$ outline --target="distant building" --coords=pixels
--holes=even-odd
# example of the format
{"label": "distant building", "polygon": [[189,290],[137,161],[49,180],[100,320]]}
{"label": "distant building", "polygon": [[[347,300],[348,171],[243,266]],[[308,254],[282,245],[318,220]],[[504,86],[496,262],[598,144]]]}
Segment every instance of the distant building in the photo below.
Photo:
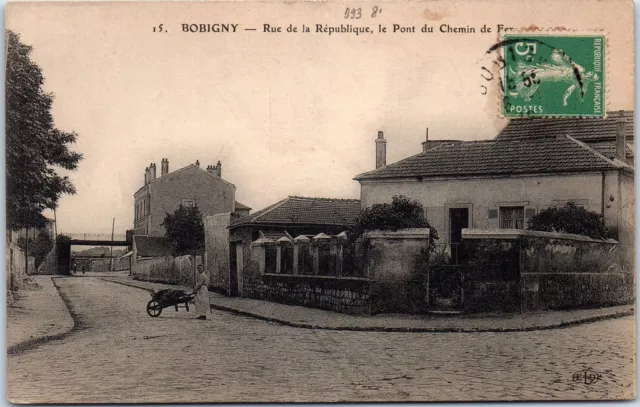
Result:
{"label": "distant building", "polygon": [[251,208],[236,201],[235,204],[235,214],[239,217],[244,217],[249,215],[252,208]]}
{"label": "distant building", "polygon": [[198,206],[204,217],[214,214],[239,210],[241,214],[248,214],[251,209],[235,201],[235,186],[221,178],[222,165],[219,161],[215,166],[210,165],[205,169],[200,168],[199,162],[169,173],[169,159],[163,158],[161,164],[161,172],[159,177],[156,176],[156,164],[152,163],[145,169],[144,184],[134,195],[135,202],[134,209],[134,235],[143,235],[161,237],[165,235],[165,228],[161,225],[167,213],[173,213],[180,205],[189,206]]}
{"label": "distant building", "polygon": [[52,240],[55,240],[55,220],[49,218],[45,218],[46,223],[44,227],[40,228],[29,228],[28,230],[20,229],[17,233],[18,238],[25,238],[26,235],[31,239],[35,240],[42,231],[46,232]]}

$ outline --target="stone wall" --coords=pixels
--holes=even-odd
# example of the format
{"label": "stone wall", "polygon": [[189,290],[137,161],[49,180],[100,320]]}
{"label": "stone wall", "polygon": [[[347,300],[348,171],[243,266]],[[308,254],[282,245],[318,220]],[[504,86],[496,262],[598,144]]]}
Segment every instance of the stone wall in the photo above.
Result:
{"label": "stone wall", "polygon": [[[410,229],[396,232],[377,232],[366,234],[361,242],[349,243],[344,234],[335,235],[319,234],[314,237],[298,236],[293,239],[282,238],[277,241],[262,237],[252,244],[251,260],[245,264],[244,283],[244,295],[248,297],[289,304],[305,306],[353,314],[371,314],[391,312],[423,312],[426,308],[426,292],[427,260],[425,256],[429,235],[428,229]],[[308,267],[302,267],[301,253],[309,253]]]}
{"label": "stone wall", "polygon": [[[133,278],[137,280],[182,285],[187,287],[191,287],[195,286],[195,276],[193,268],[192,257],[188,255],[174,258],[172,257],[158,257],[137,259],[134,263],[132,271]],[[202,260],[202,256],[197,256],[196,263],[201,264]]]}
{"label": "stone wall", "polygon": [[228,227],[231,221],[232,213],[224,213],[205,217],[205,248],[206,268],[209,275],[212,289],[225,294],[229,294],[229,276],[230,272],[229,265],[229,248],[230,248]]}
{"label": "stone wall", "polygon": [[625,268],[629,270],[635,269],[635,192],[634,175],[626,173],[621,173],[620,176],[621,183],[620,184],[621,195],[620,200],[620,218],[618,222],[618,240],[620,241],[621,259],[621,265]]}
{"label": "stone wall", "polygon": [[363,236],[369,243],[366,260],[367,274],[371,281],[371,303],[372,313],[396,312],[415,313],[421,313],[427,311],[427,295],[428,263],[427,249],[429,242],[429,229],[405,229],[393,232],[389,231],[378,231],[367,233]]}
{"label": "stone wall", "polygon": [[[25,287],[28,276],[25,267],[25,252],[17,246],[17,232],[7,232],[6,253],[6,286],[8,291],[14,291],[22,289]],[[35,274],[35,258],[31,255],[29,258],[29,270],[31,274]]]}
{"label": "stone wall", "polygon": [[120,257],[122,258],[117,258],[113,259],[113,270],[116,271],[121,271],[130,270],[131,268],[131,257]]}
{"label": "stone wall", "polygon": [[298,305],[352,314],[367,314],[371,313],[370,304],[370,284],[368,279],[356,278],[340,278],[313,276],[264,275],[260,280],[254,279],[250,280],[245,284],[245,288],[252,298],[294,305]]}
{"label": "stone wall", "polygon": [[50,252],[47,254],[38,268],[37,273],[40,274],[52,275],[57,274],[58,260],[57,248],[59,247],[55,243]]}
{"label": "stone wall", "polygon": [[634,273],[620,266],[620,254],[618,242],[613,240],[595,240],[584,236],[547,232],[516,230],[493,230],[465,229],[463,233],[463,303],[465,312],[496,311],[518,311],[598,307],[634,302]]}
{"label": "stone wall", "polygon": [[507,312],[518,311],[520,307],[519,282],[520,264],[520,246],[518,240],[510,239],[504,239],[497,236],[491,238],[466,239],[459,247],[461,265],[463,294],[462,303],[464,312],[488,312],[492,311]]}

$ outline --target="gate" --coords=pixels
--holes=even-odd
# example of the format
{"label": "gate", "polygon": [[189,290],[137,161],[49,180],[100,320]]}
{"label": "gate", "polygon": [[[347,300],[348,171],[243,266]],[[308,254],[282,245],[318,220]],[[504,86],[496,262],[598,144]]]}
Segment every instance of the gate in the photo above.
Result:
{"label": "gate", "polygon": [[429,268],[429,309],[439,311],[454,311],[461,310],[463,297],[462,286],[462,280],[461,267],[458,265],[436,265]]}
{"label": "gate", "polygon": [[[429,309],[435,311],[458,311],[462,309],[463,293],[463,289],[462,272],[460,264],[461,258],[461,245],[454,243],[449,246],[444,246],[440,256],[441,261],[429,266]],[[450,249],[449,253],[443,249]]]}

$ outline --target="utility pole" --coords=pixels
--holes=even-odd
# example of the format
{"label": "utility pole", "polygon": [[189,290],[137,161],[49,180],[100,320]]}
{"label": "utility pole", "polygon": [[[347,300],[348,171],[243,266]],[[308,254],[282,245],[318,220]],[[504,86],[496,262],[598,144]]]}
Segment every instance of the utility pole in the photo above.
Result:
{"label": "utility pole", "polygon": [[27,226],[25,229],[25,251],[24,249],[25,255],[25,275],[28,275],[28,269],[29,249],[29,229]]}
{"label": "utility pole", "polygon": [[110,259],[111,257],[110,264],[110,271],[113,271],[113,248],[114,232],[115,222],[115,218],[113,218],[112,227],[111,241],[110,252]]}
{"label": "utility pole", "polygon": [[57,241],[57,219],[56,210],[54,207],[53,211],[54,215],[54,239],[53,237],[54,242]]}

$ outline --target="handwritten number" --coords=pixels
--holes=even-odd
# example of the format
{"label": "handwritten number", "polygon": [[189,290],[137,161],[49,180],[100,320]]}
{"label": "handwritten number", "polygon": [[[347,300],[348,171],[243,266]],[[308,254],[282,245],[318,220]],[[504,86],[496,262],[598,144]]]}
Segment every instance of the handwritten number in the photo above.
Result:
{"label": "handwritten number", "polygon": [[362,17],[362,9],[360,8],[354,9],[356,8],[346,8],[344,16],[345,19],[361,19]]}

